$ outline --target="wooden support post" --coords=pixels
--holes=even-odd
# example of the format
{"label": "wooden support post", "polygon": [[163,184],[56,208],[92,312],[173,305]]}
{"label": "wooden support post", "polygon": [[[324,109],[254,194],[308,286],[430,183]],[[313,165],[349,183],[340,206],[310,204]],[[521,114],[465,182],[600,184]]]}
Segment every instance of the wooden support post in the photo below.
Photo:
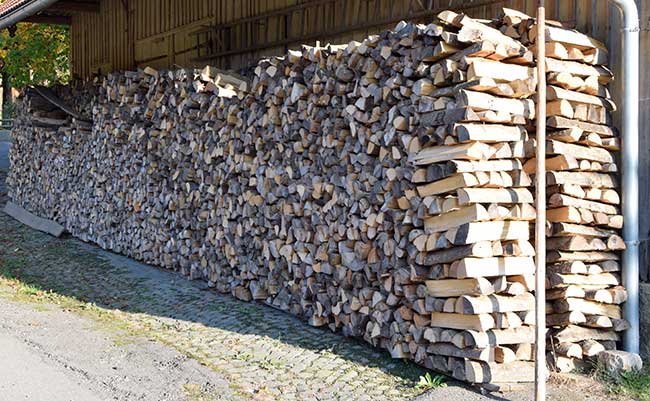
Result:
{"label": "wooden support post", "polygon": [[535,401],[541,401],[546,399],[546,327],[545,294],[546,234],[545,230],[546,224],[546,175],[545,164],[546,156],[545,151],[546,135],[546,82],[545,59],[545,9],[544,0],[538,0],[537,21],[538,28],[536,41],[538,89],[536,139],[536,223],[535,227],[536,266],[535,289],[536,330],[535,341]]}

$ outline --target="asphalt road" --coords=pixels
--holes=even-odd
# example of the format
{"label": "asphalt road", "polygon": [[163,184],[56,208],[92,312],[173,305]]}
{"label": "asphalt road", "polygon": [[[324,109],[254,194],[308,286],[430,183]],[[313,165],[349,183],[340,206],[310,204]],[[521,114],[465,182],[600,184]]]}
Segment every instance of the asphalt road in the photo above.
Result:
{"label": "asphalt road", "polygon": [[[2,295],[4,289],[0,289],[0,401],[173,401],[192,401],[205,399],[187,393],[186,386],[190,385],[210,393],[213,387],[220,385],[227,388],[227,382],[220,375],[168,346],[136,337],[122,337],[125,333],[100,326],[94,321],[52,306],[15,302]],[[221,398],[205,398],[213,401]]]}
{"label": "asphalt road", "polygon": [[[64,369],[47,363],[38,353],[21,341],[5,333],[0,333],[0,358],[3,362],[0,366],[0,400],[7,401],[32,400],[67,401],[74,400],[96,401],[100,400],[82,384],[77,380],[68,376]],[[33,380],[38,377],[38,384]]]}

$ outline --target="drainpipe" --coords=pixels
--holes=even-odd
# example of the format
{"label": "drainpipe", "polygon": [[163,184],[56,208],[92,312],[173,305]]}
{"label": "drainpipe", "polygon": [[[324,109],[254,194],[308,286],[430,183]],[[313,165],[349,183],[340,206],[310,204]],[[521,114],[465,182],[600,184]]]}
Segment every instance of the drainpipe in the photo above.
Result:
{"label": "drainpipe", "polygon": [[639,249],[638,200],[638,186],[639,108],[639,20],[637,5],[634,0],[610,0],[619,9],[623,19],[623,38],[622,73],[620,77],[622,84],[623,113],[622,130],[622,173],[623,179],[622,192],[622,203],[624,223],[623,230],[623,236],[626,246],[623,256],[623,264],[622,269],[623,283],[629,295],[627,301],[623,306],[624,317],[629,321],[631,327],[624,332],[624,350],[639,354]]}

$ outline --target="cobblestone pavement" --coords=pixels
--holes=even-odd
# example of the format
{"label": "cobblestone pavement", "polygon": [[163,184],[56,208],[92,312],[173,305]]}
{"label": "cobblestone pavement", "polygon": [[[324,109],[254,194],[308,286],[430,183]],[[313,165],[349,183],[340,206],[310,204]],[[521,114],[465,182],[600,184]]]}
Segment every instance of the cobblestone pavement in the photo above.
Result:
{"label": "cobblestone pavement", "polygon": [[412,362],[391,359],[387,353],[374,350],[367,344],[310,326],[290,315],[263,305],[243,302],[208,289],[204,282],[188,281],[179,274],[140,264],[124,257],[106,252],[70,237],[57,239],[20,225],[4,213],[0,213],[0,273],[11,275],[38,288],[98,306],[133,334],[146,336],[169,345],[216,371],[227,380],[233,399],[277,400],[402,400],[417,395],[414,383],[425,372]]}

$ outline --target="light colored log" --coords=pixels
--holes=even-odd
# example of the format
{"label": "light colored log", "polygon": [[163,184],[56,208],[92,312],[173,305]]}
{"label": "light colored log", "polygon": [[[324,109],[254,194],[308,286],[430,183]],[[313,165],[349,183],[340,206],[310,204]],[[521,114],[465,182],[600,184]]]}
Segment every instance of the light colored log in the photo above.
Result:
{"label": "light colored log", "polygon": [[485,221],[490,219],[490,216],[485,208],[479,204],[471,204],[450,212],[430,217],[424,219],[424,227],[426,233],[431,233],[447,231],[451,228],[464,224],[477,221]]}
{"label": "light colored log", "polygon": [[529,236],[529,224],[525,221],[491,221],[487,222],[476,222],[464,224],[458,227],[452,228],[445,233],[445,237],[454,245],[461,245],[473,243],[481,241],[506,240],[527,240]]}
{"label": "light colored log", "polygon": [[572,311],[578,311],[586,314],[599,315],[620,319],[621,317],[621,310],[619,306],[615,305],[603,304],[578,298],[566,298],[568,299],[554,301],[554,310],[558,313],[562,313]]}
{"label": "light colored log", "polygon": [[465,365],[465,372],[467,381],[474,383],[500,383],[527,382],[534,381],[534,363],[520,361],[504,364],[490,363],[466,360]]}
{"label": "light colored log", "polygon": [[447,313],[433,312],[431,318],[431,325],[434,327],[442,327],[463,330],[470,330],[485,331],[495,327],[494,317],[488,314],[480,315],[463,315],[455,313]]}
{"label": "light colored log", "polygon": [[599,341],[602,340],[606,340],[619,341],[619,336],[616,332],[600,330],[573,325],[564,328],[558,331],[555,336],[559,341],[570,342],[576,342],[590,339]]}
{"label": "light colored log", "polygon": [[493,152],[489,145],[478,142],[469,142],[471,143],[448,146],[439,146],[431,148],[425,148],[409,160],[416,165],[424,165],[456,159],[479,160],[487,159]]}
{"label": "light colored log", "polygon": [[450,277],[460,278],[479,277],[486,277],[509,276],[533,274],[534,270],[534,263],[532,258],[528,257],[505,257],[501,258],[465,258],[453,263],[450,269]]}
{"label": "light colored log", "polygon": [[485,203],[490,202],[511,204],[509,203],[532,203],[533,199],[532,195],[528,189],[522,188],[459,188],[457,192],[460,204]]}
{"label": "light colored log", "polygon": [[528,311],[534,309],[534,296],[530,293],[526,293],[518,296],[503,296],[494,294],[490,295],[483,295],[479,296],[465,295],[459,297],[456,302],[456,313],[469,314],[493,313],[497,312],[501,313],[510,312]]}
{"label": "light colored log", "polygon": [[494,289],[491,283],[487,280],[483,278],[471,278],[469,279],[434,280],[427,280],[426,283],[428,295],[435,297],[456,297],[468,294],[471,295],[487,295],[493,293]]}

